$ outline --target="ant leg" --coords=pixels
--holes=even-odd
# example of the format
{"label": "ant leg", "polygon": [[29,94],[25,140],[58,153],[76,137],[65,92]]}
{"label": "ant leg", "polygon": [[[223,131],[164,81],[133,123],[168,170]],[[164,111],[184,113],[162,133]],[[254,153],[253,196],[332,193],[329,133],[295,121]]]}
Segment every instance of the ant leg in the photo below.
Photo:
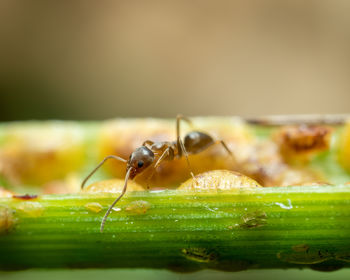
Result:
{"label": "ant leg", "polygon": [[[192,124],[191,120],[181,114],[178,114],[176,118],[176,123],[177,145],[179,147],[181,147],[181,143],[180,128],[180,121],[183,120],[187,122],[188,124],[192,125]],[[182,155],[182,151],[180,148],[178,152],[179,157],[183,156]]]}
{"label": "ant leg", "polygon": [[192,166],[191,168],[190,162],[189,160],[187,151],[181,139],[179,138],[178,140],[180,144],[180,148],[177,150],[183,150],[187,163],[188,166],[190,170],[190,173],[193,179],[196,180],[194,175],[192,171]]}
{"label": "ant leg", "polygon": [[[150,175],[148,176],[147,181],[148,182],[153,176],[156,170],[156,169],[165,158],[170,155],[170,151],[171,149],[169,146],[161,155],[158,159],[155,165],[154,166],[152,171]],[[149,186],[148,187],[149,189]]]}
{"label": "ant leg", "polygon": [[180,132],[180,121],[183,120],[187,122],[188,124],[192,125],[192,122],[186,117],[180,114],[178,114],[176,120],[176,128],[177,138],[178,156],[181,157],[182,155],[182,153],[183,151],[187,162],[187,164],[190,170],[190,173],[194,181],[196,182],[196,180],[192,170],[186,149],[181,139]]}
{"label": "ant leg", "polygon": [[147,177],[146,182],[147,189],[151,189],[150,188],[149,182],[150,180],[153,176],[155,172],[155,169],[152,169],[151,174]]}
{"label": "ant leg", "polygon": [[110,155],[108,156],[107,156],[96,166],[84,180],[81,185],[81,189],[83,189],[85,184],[88,180],[108,159],[113,159],[118,160],[123,162],[127,162],[128,161],[124,159],[114,155]]}
{"label": "ant leg", "polygon": [[167,148],[166,149],[159,158],[154,166],[154,169],[156,169],[165,158],[165,157],[170,155],[170,150],[171,148],[169,147]]}
{"label": "ant leg", "polygon": [[115,205],[122,197],[125,193],[127,188],[127,183],[130,175],[131,169],[132,168],[129,168],[126,173],[124,186],[122,192],[118,197],[112,204],[108,209],[103,218],[101,224],[100,228],[100,232],[102,233],[104,229],[104,226],[109,215]]}
{"label": "ant leg", "polygon": [[149,148],[154,144],[154,142],[150,140],[147,140],[143,142],[142,146],[145,146]]}
{"label": "ant leg", "polygon": [[228,147],[226,143],[222,140],[218,140],[213,143],[214,144],[221,144],[231,157],[232,158],[235,163],[236,161],[236,159],[234,155],[230,149]]}

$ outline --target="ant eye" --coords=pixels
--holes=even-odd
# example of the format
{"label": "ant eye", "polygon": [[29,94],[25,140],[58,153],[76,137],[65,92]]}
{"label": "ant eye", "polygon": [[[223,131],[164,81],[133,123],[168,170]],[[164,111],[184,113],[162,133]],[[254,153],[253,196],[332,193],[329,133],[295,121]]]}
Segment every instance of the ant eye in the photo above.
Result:
{"label": "ant eye", "polygon": [[138,167],[141,168],[144,164],[144,162],[142,161],[138,161]]}

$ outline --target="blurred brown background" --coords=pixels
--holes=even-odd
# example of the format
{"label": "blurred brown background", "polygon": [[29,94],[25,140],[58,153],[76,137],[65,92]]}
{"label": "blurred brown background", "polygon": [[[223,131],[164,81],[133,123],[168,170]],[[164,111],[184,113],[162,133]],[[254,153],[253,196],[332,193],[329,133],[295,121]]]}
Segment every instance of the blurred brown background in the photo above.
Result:
{"label": "blurred brown background", "polygon": [[278,0],[256,1],[60,1],[32,1],[0,0],[0,120],[35,119],[101,119],[122,116],[144,116],[173,117],[179,112],[189,115],[233,115],[254,116],[270,114],[313,113],[348,113],[350,101],[350,1],[284,1]]}

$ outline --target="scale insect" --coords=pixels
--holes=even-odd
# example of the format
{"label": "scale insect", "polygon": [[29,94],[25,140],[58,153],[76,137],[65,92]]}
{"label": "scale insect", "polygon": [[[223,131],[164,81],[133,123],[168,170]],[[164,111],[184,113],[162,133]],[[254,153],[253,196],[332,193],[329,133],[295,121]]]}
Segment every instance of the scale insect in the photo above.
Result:
{"label": "scale insect", "polygon": [[112,159],[118,160],[126,163],[126,173],[124,185],[121,193],[110,206],[106,212],[101,222],[100,231],[103,232],[106,221],[115,204],[123,197],[127,189],[127,184],[129,179],[134,179],[137,175],[141,173],[146,169],[153,165],[153,171],[150,177],[152,177],[153,173],[164,160],[168,161],[185,156],[191,176],[194,177],[188,156],[190,154],[197,154],[216,144],[221,144],[231,157],[235,160],[234,155],[223,140],[215,140],[209,135],[205,133],[197,131],[192,131],[185,135],[184,139],[182,141],[180,134],[180,124],[181,120],[185,121],[190,124],[192,123],[188,118],[182,115],[178,115],[176,119],[176,140],[171,142],[155,142],[147,140],[131,154],[128,160],[126,160],[118,156],[112,155],[106,156],[88,175],[83,181],[81,185],[82,190],[88,180],[107,160]]}

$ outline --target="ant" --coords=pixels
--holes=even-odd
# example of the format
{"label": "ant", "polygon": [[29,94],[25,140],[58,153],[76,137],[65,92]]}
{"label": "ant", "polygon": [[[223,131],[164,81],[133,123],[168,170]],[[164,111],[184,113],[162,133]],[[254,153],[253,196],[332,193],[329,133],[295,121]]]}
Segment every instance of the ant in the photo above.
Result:
{"label": "ant", "polygon": [[234,159],[233,153],[231,151],[223,140],[215,140],[209,135],[205,133],[197,131],[193,131],[186,134],[183,141],[181,140],[180,133],[180,122],[181,120],[185,121],[191,125],[191,121],[186,117],[182,115],[178,115],[176,119],[176,129],[177,137],[175,141],[169,142],[165,141],[163,142],[155,142],[147,140],[131,154],[128,160],[126,160],[120,157],[113,155],[106,156],[89,174],[83,181],[80,188],[83,189],[85,184],[92,175],[109,159],[113,159],[127,163],[124,186],[120,195],[119,195],[108,209],[104,216],[100,227],[100,231],[103,232],[104,226],[108,216],[117,202],[122,198],[126,191],[127,187],[127,183],[129,179],[134,179],[137,175],[141,173],[155,162],[151,176],[148,178],[151,178],[154,172],[163,160],[171,161],[175,158],[180,158],[184,155],[186,159],[191,175],[195,181],[195,178],[188,157],[189,154],[197,154],[216,144],[221,144],[228,153]]}

